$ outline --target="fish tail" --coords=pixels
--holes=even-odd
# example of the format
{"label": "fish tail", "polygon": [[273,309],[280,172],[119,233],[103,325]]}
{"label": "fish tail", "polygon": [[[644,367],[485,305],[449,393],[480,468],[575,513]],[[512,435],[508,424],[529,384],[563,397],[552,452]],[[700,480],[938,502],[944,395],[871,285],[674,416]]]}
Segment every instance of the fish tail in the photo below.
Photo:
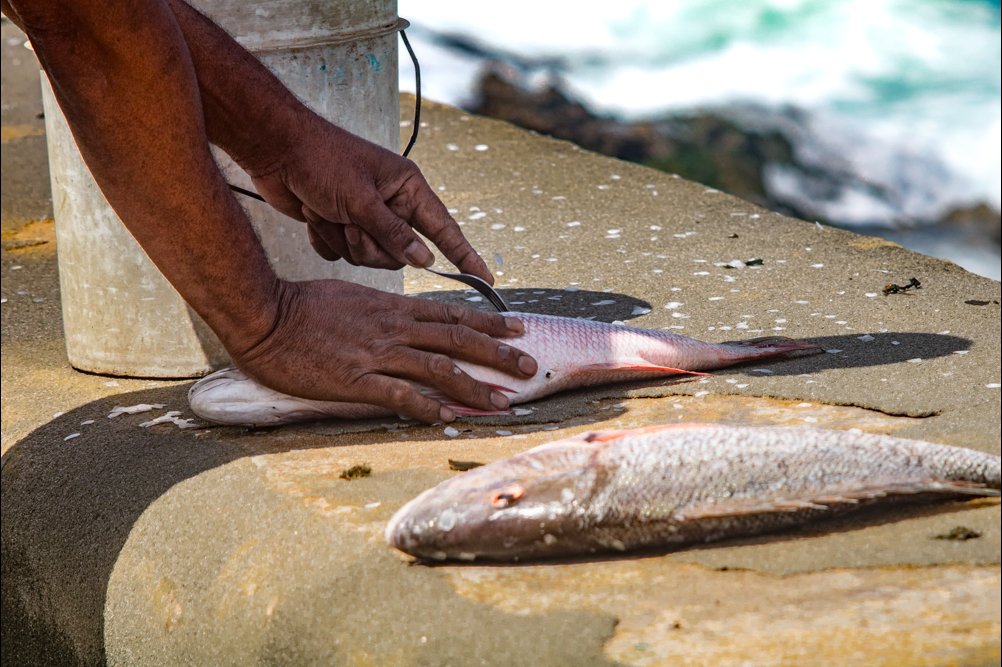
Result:
{"label": "fish tail", "polygon": [[1002,496],[1002,492],[997,488],[992,488],[981,482],[970,482],[951,481],[938,484],[935,490],[947,493],[952,493],[960,495],[980,496],[987,497],[998,497]]}
{"label": "fish tail", "polygon": [[732,348],[741,348],[735,351],[737,359],[752,359],[773,356],[795,357],[813,355],[824,351],[822,347],[810,342],[797,340],[781,336],[768,336],[742,340],[725,342],[720,345]]}

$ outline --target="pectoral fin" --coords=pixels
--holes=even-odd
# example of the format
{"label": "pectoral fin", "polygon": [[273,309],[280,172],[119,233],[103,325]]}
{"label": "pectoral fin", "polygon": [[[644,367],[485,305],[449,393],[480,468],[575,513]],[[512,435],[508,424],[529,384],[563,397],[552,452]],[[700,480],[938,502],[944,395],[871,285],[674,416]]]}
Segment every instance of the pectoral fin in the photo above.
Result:
{"label": "pectoral fin", "polygon": [[581,371],[590,372],[640,371],[661,374],[684,374],[696,376],[709,376],[712,374],[651,364],[642,361],[625,363],[609,362],[588,365],[581,367]]}

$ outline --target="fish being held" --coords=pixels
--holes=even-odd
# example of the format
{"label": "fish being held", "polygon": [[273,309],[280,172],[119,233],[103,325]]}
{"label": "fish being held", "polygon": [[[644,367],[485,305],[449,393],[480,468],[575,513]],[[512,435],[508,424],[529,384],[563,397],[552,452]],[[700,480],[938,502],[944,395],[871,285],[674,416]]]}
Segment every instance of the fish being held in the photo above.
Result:
{"label": "fish being held", "polygon": [[[506,313],[522,320],[526,332],[510,342],[537,360],[540,369],[535,376],[526,380],[514,378],[496,370],[460,361],[456,364],[474,378],[491,384],[508,395],[511,404],[523,403],[571,388],[676,374],[693,374],[758,359],[818,353],[822,349],[813,344],[782,337],[771,337],[716,344],[708,343],[660,330],[650,330],[587,320],[527,313]],[[216,372],[196,382],[188,392],[191,409],[201,418],[215,423],[260,426],[331,417],[362,418],[391,415],[392,411],[374,405],[301,399],[271,390],[257,383],[234,367]],[[479,411],[457,403],[426,387],[424,392],[443,401],[458,415],[504,414]]]}
{"label": "fish being held", "polygon": [[860,432],[781,427],[734,427],[685,424],[589,433],[542,445],[516,456],[462,473],[426,491],[402,507],[391,519],[384,534],[391,545],[419,558],[471,560],[478,558],[511,561],[704,542],[774,531],[872,504],[924,495],[955,496],[999,496],[1000,457],[977,451]]}

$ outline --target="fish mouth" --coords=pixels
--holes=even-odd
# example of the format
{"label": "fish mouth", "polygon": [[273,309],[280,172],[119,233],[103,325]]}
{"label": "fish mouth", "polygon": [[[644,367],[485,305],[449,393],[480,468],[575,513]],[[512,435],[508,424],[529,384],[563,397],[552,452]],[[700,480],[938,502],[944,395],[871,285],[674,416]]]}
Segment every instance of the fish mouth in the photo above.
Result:
{"label": "fish mouth", "polygon": [[411,556],[432,561],[459,560],[470,561],[480,556],[485,543],[481,540],[474,540],[464,528],[458,511],[448,508],[434,514],[427,512],[411,513],[406,506],[388,521],[385,531],[385,537],[390,546]]}
{"label": "fish mouth", "polygon": [[400,509],[388,522],[385,531],[386,540],[393,547],[416,558],[436,562],[448,560],[465,561],[481,560],[506,561],[518,560],[517,554],[534,554],[541,557],[556,555],[564,548],[563,528],[558,518],[551,517],[553,510],[546,505],[534,505],[527,508],[494,506],[489,504],[473,507],[471,502],[430,509],[419,507],[421,500],[420,496]]}
{"label": "fish mouth", "polygon": [[446,506],[435,502],[435,498],[441,491],[437,486],[424,491],[403,505],[389,520],[384,531],[384,537],[389,545],[412,556],[439,561],[458,557],[459,550],[453,548],[454,543],[464,541],[458,535],[463,530],[463,519],[470,513],[469,504],[450,504]]}
{"label": "fish mouth", "polygon": [[411,549],[417,546],[416,541],[411,536],[415,531],[420,532],[420,528],[414,525],[414,508],[431,495],[435,488],[426,490],[403,505],[389,520],[384,531],[384,537],[391,546],[407,553],[412,553]]}

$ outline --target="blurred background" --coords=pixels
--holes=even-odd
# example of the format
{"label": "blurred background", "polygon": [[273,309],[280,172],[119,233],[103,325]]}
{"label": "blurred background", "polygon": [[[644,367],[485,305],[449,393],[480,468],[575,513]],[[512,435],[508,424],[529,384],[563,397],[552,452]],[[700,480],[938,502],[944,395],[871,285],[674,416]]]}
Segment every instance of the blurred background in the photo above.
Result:
{"label": "blurred background", "polygon": [[[503,3],[473,3],[454,0],[399,0],[399,14],[413,23],[408,33],[422,65],[422,93],[430,98],[572,141],[588,149],[673,172],[788,214],[890,239],[914,250],[950,260],[983,275],[999,280],[1002,167],[1000,131],[1002,52],[999,0],[616,0],[612,2],[555,3],[508,0]],[[401,49],[401,90],[414,91],[413,68]]]}

